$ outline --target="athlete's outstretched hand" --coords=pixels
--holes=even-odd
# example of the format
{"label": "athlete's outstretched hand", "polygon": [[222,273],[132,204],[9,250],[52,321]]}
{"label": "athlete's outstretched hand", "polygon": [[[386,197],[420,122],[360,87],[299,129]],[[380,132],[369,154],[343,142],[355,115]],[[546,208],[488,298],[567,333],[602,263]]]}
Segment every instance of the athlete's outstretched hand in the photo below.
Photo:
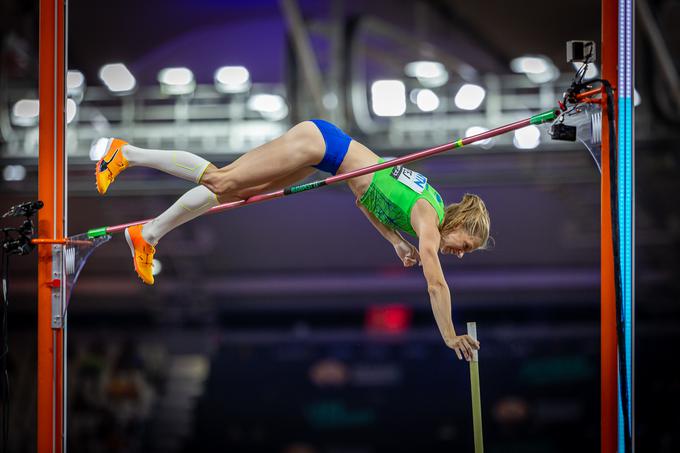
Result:
{"label": "athlete's outstretched hand", "polygon": [[475,340],[469,335],[459,335],[461,336],[456,336],[451,339],[446,341],[447,346],[454,350],[459,359],[465,358],[465,360],[470,361],[472,358],[472,354],[473,350],[478,350],[480,346],[479,341]]}
{"label": "athlete's outstretched hand", "polygon": [[416,247],[406,240],[402,240],[402,241],[395,244],[394,247],[397,254],[402,261],[405,267],[410,267],[420,263],[420,258],[419,253]]}

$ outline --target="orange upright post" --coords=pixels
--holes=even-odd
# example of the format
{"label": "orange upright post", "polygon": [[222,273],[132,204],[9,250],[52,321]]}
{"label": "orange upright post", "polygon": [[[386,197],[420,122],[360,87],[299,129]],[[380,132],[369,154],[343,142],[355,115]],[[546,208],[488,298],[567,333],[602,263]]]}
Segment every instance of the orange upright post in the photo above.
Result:
{"label": "orange upright post", "polygon": [[[65,21],[65,0],[40,0],[39,63],[39,197],[45,204],[39,213],[38,238],[62,238],[66,233],[66,216],[65,181],[66,161],[64,141],[65,117],[65,76],[66,72]],[[52,452],[61,453],[64,446],[63,356],[64,334],[62,327],[53,327],[53,292],[60,292],[63,297],[63,282],[59,281],[53,273],[53,246],[49,244],[39,245],[38,288],[38,326],[37,451],[41,453]]]}
{"label": "orange upright post", "polygon": [[[612,224],[611,187],[610,180],[611,170],[609,161],[612,150],[609,138],[609,128],[608,115],[614,115],[614,124],[616,124],[616,113],[606,111],[606,93],[603,93],[603,110],[605,114],[602,121],[601,186],[601,453],[615,453],[617,449],[618,407],[618,383],[616,313],[616,302],[614,272],[614,260],[612,236]],[[601,51],[603,79],[608,80],[615,89],[618,78],[617,69],[618,47],[618,0],[602,0],[602,47]]]}

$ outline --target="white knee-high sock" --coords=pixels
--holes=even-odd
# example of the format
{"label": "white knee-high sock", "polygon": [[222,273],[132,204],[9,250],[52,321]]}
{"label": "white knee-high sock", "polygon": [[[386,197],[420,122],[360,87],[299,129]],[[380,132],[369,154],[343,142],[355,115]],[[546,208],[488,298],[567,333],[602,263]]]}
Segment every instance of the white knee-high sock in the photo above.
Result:
{"label": "white knee-high sock", "polygon": [[131,166],[142,166],[154,168],[172,175],[198,184],[203,174],[210,163],[201,157],[185,151],[144,149],[127,144],[123,148],[123,154]]}
{"label": "white knee-high sock", "polygon": [[155,246],[162,237],[170,231],[190,220],[201,215],[213,207],[219,204],[216,195],[204,186],[199,186],[190,190],[177,200],[173,205],[160,215],[143,226],[142,233],[142,237],[149,243]]}

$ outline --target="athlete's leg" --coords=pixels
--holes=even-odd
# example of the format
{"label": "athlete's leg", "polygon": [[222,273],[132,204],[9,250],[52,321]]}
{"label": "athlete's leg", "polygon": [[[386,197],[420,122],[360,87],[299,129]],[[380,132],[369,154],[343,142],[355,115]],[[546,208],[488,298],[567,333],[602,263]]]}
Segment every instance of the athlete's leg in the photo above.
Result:
{"label": "athlete's leg", "polygon": [[[260,193],[284,188],[310,175],[315,170],[309,166],[315,164],[322,160],[325,149],[324,140],[316,126],[311,121],[299,124],[277,139],[252,150],[240,157],[233,163],[221,169],[217,169],[213,164],[206,163],[202,180],[203,188],[197,187],[184,194],[175,204],[143,227],[142,237],[153,246],[168,232],[186,222],[201,215],[219,203],[241,200]],[[166,159],[163,151],[140,150],[133,148],[131,156],[138,165],[156,165],[160,167],[159,160]],[[180,156],[186,164],[194,156],[182,151]],[[224,187],[225,180],[230,190],[215,191],[218,187]]]}
{"label": "athlete's leg", "polygon": [[194,154],[184,151],[165,151],[135,147],[120,139],[110,138],[103,141],[105,148],[101,159],[97,162],[95,172],[97,189],[100,194],[104,195],[120,173],[130,166],[143,166],[152,167],[183,179],[198,183],[206,168],[211,164],[206,160]]}
{"label": "athlete's leg", "polygon": [[[219,170],[213,165],[206,162],[203,175],[200,181],[203,185],[190,190],[181,197],[168,209],[142,227],[131,227],[126,232],[135,262],[135,270],[145,283],[153,285],[152,262],[155,251],[154,247],[163,236],[173,229],[190,220],[201,215],[218,204],[217,189],[222,189],[219,200],[223,202],[244,199],[256,194],[285,187],[299,181],[315,170],[309,166],[319,163],[325,151],[325,142],[321,134],[312,122],[300,123],[282,136],[243,155],[232,164]],[[144,164],[150,166],[155,162],[155,168],[163,169],[169,167],[164,167],[148,156],[155,154],[158,159],[167,159],[162,151],[150,153],[134,148],[133,153],[148,154]],[[133,156],[138,165],[142,165],[139,156]],[[181,157],[189,159],[191,153],[187,153]]]}
{"label": "athlete's leg", "polygon": [[162,237],[170,231],[191,220],[203,214],[213,207],[219,204],[216,195],[204,186],[198,186],[184,193],[177,201],[161,214],[144,225],[142,229],[142,237],[150,244],[155,246]]}
{"label": "athlete's leg", "polygon": [[216,193],[233,196],[236,191],[268,182],[291,173],[299,169],[316,164],[324,157],[325,145],[323,137],[313,122],[304,122],[295,126],[280,137],[256,148],[244,154],[231,164],[219,169],[203,158],[187,151],[146,149],[137,147],[118,139],[110,139],[104,156],[96,165],[97,188],[103,195],[119,173],[132,166],[142,166],[154,168],[177,177],[197,183],[201,183]]}
{"label": "athlete's leg", "polygon": [[129,167],[138,166],[151,167],[169,174],[198,184],[202,175],[210,164],[206,159],[187,151],[146,149],[127,144],[122,147],[123,155],[129,163]]}
{"label": "athlete's leg", "polygon": [[226,203],[232,201],[244,200],[256,195],[262,194],[282,189],[293,185],[303,180],[316,171],[314,168],[309,167],[305,167],[290,174],[267,183],[256,186],[246,188],[239,191],[235,195],[230,198],[218,196],[220,203]]}
{"label": "athlete's leg", "polygon": [[158,216],[143,225],[136,225],[126,229],[125,236],[132,253],[135,271],[144,283],[151,285],[154,283],[153,270],[153,259],[155,252],[155,247],[160,239],[170,231],[204,213],[218,203],[216,195],[204,186],[197,186],[185,193],[171,206]]}
{"label": "athlete's leg", "polygon": [[198,186],[188,191],[164,212],[144,225],[142,231],[142,237],[150,244],[155,246],[162,237],[172,230],[194,218],[199,216],[218,204],[246,199],[254,195],[287,187],[315,172],[313,168],[304,168],[273,181],[257,186],[244,189],[226,199],[219,199],[210,190],[203,186]]}
{"label": "athlete's leg", "polygon": [[[204,178],[200,181],[206,186],[196,187],[185,194],[163,213],[146,224],[142,230],[142,237],[150,244],[155,246],[161,238],[171,230],[204,213],[221,202],[236,201],[270,190],[277,190],[300,180],[315,171],[307,165],[296,167],[290,162],[306,163],[302,152],[298,153],[292,146],[312,146],[304,140],[310,141],[308,131],[300,131],[301,127],[297,126],[283,136],[249,152],[226,168],[231,168],[228,174],[238,174],[260,166],[268,167],[269,171],[259,171],[254,178],[239,178],[245,185],[223,193],[218,199],[204,180],[219,171],[212,163],[206,166]],[[150,153],[136,149],[132,153],[147,154],[164,154],[163,150]],[[287,149],[289,158],[284,164],[282,149]],[[252,180],[260,180],[266,177],[269,178],[258,184],[247,184]],[[273,159],[267,159],[267,155],[273,155]],[[150,158],[145,157],[147,162],[153,162]],[[308,123],[314,128],[313,123]]]}
{"label": "athlete's leg", "polygon": [[270,142],[260,146],[243,155],[231,164],[219,169],[208,166],[200,182],[211,190],[219,195],[221,200],[233,197],[240,191],[252,187],[266,184],[291,174],[299,170],[319,163],[323,158],[325,151],[325,144],[323,136],[314,123],[308,121],[296,125],[282,136]]}
{"label": "athlete's leg", "polygon": [[[187,192],[165,211],[144,225],[137,225],[126,230],[126,239],[131,249],[133,257],[135,270],[141,279],[148,284],[154,284],[152,264],[156,246],[159,240],[169,232],[181,225],[199,216],[218,204],[216,195],[204,186],[197,186]],[[291,174],[265,184],[241,190],[237,196],[223,202],[245,199],[257,194],[284,188],[306,177],[315,170],[311,168],[305,168]]]}

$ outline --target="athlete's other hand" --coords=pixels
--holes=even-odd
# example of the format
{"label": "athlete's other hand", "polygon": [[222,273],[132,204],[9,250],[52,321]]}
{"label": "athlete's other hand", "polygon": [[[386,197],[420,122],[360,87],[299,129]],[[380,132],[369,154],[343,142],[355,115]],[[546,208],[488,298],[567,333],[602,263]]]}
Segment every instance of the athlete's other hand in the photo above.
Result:
{"label": "athlete's other hand", "polygon": [[460,335],[446,341],[447,346],[455,351],[459,359],[465,358],[465,360],[470,361],[472,357],[473,350],[479,350],[480,346],[480,342],[467,335]]}
{"label": "athlete's other hand", "polygon": [[402,261],[405,267],[410,267],[420,263],[420,257],[417,248],[409,242],[404,240],[393,245],[397,254]]}

